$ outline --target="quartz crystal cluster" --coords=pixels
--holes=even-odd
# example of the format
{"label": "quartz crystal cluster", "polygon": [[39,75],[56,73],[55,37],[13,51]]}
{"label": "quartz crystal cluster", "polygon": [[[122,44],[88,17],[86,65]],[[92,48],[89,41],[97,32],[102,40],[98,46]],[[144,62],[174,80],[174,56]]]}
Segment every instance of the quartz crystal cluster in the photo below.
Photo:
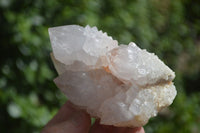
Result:
{"label": "quartz crystal cluster", "polygon": [[148,51],[139,48],[136,44],[132,42],[127,45],[118,45],[118,42],[104,32],[100,31],[95,27],[91,27],[89,26],[83,27],[76,25],[68,25],[57,27],[49,28],[49,33],[53,51],[51,55],[55,67],[59,75],[54,81],[56,84],[72,103],[85,110],[93,117],[100,118],[100,124],[111,125],[122,127],[135,127],[142,126],[148,122],[149,118],[156,116],[161,109],[170,105],[173,101],[177,93],[174,85],[172,81],[176,74],[158,58],[155,54],[147,52]]}

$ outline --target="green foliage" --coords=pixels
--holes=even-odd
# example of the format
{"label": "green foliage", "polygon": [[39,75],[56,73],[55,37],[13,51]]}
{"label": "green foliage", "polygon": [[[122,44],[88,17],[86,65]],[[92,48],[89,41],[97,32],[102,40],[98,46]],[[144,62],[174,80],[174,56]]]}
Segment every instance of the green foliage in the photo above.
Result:
{"label": "green foliage", "polygon": [[170,132],[187,133],[189,132],[196,133],[200,131],[200,94],[199,90],[200,86],[200,25],[200,1],[196,0],[191,1],[187,0],[120,0],[116,1],[112,0],[36,0],[0,0],[0,100],[0,126],[1,132],[18,132],[23,133],[32,132],[37,133],[47,123],[66,100],[65,96],[57,89],[52,80],[56,77],[56,73],[50,58],[49,54],[51,50],[48,34],[48,28],[55,26],[73,24],[96,26],[100,29],[107,32],[121,43],[126,44],[131,41],[136,42],[139,46],[157,54],[160,58],[176,72],[176,76],[175,83],[177,87],[178,94],[172,106],[164,111],[157,117],[152,119],[145,127],[146,132],[151,133],[166,133]]}

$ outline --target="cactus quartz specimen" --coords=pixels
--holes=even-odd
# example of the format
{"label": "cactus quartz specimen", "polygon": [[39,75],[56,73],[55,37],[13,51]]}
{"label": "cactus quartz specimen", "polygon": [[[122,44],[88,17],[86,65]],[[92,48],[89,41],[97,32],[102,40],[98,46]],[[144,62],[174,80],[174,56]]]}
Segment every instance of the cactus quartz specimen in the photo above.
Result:
{"label": "cactus quartz specimen", "polygon": [[127,45],[122,44],[118,46],[118,42],[111,37],[94,27],[86,26],[85,28],[77,25],[70,25],[66,26],[56,27],[48,29],[53,50],[51,56],[59,76],[54,81],[57,85],[72,103],[85,110],[93,117],[100,118],[100,124],[111,125],[122,127],[136,127],[145,125],[148,122],[149,118],[156,116],[161,109],[170,105],[173,101],[177,93],[172,81],[176,74],[167,66],[154,54],[141,49],[134,43],[132,42]]}

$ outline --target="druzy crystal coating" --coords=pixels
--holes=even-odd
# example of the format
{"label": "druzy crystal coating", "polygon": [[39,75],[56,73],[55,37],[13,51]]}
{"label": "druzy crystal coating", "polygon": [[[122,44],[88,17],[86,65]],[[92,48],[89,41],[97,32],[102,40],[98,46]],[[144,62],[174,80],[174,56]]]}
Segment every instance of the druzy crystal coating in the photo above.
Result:
{"label": "druzy crystal coating", "polygon": [[151,117],[155,117],[160,110],[172,104],[177,92],[175,87],[172,81],[175,77],[175,73],[158,58],[154,53],[150,53],[145,50],[139,48],[136,44],[132,42],[127,45],[118,45],[118,42],[104,32],[100,31],[95,27],[91,27],[89,26],[83,27],[76,25],[69,25],[57,27],[49,28],[49,33],[53,51],[51,55],[55,67],[59,75],[54,81],[56,84],[72,103],[85,110],[93,117],[99,118],[101,124],[118,126],[121,127],[136,127],[145,125]]}

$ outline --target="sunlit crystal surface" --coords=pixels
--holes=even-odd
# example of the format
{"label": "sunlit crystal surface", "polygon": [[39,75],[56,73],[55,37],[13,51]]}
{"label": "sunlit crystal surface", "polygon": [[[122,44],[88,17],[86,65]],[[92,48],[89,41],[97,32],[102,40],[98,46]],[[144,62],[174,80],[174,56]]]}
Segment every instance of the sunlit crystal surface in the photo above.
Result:
{"label": "sunlit crystal surface", "polygon": [[90,28],[92,27],[87,26],[84,28],[80,26],[76,25],[72,25],[68,26],[62,26],[54,28],[50,28],[49,31],[50,38],[52,45],[53,51],[55,58],[66,65],[70,65],[71,64],[75,61],[81,61],[86,64],[89,65],[95,65],[100,56],[104,55],[110,50],[116,47],[117,47],[118,44],[116,40],[114,40],[105,33],[98,31],[96,27]]}
{"label": "sunlit crystal surface", "polygon": [[95,27],[86,26],[85,28],[77,25],[70,25],[66,26],[56,27],[48,29],[53,50],[51,56],[59,76],[54,80],[56,84],[72,103],[84,109],[92,116],[100,119],[101,124],[125,127],[131,127],[142,126],[147,123],[150,118],[156,116],[159,111],[172,103],[176,95],[176,90],[172,81],[175,77],[174,72],[167,66],[154,54],[141,49],[134,43],[132,42],[128,45],[118,45],[118,42],[107,35],[107,33],[100,31]]}

